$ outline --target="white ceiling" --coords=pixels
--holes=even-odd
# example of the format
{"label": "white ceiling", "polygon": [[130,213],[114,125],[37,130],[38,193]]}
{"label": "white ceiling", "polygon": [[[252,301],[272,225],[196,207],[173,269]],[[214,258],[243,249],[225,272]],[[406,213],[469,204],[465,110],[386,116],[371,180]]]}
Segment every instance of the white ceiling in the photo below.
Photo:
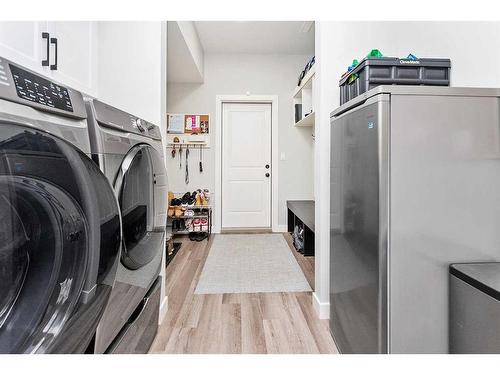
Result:
{"label": "white ceiling", "polygon": [[[210,53],[237,53],[260,54],[314,54],[314,24],[310,22],[300,21],[195,21],[195,25],[202,45],[205,52]],[[312,24],[308,32],[302,32],[303,28],[307,28]]]}

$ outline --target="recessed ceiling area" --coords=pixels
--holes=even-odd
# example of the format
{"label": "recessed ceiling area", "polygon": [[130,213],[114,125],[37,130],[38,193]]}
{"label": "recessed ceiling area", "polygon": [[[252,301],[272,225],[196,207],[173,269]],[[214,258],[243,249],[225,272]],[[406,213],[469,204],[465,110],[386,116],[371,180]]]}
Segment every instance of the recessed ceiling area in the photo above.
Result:
{"label": "recessed ceiling area", "polygon": [[167,36],[167,82],[172,83],[202,83],[204,79],[204,62],[206,54],[269,54],[292,55],[314,55],[314,22],[310,21],[169,21]]}
{"label": "recessed ceiling area", "polygon": [[260,54],[314,54],[314,22],[310,21],[195,21],[195,26],[197,30],[200,41],[206,53],[237,53]]}

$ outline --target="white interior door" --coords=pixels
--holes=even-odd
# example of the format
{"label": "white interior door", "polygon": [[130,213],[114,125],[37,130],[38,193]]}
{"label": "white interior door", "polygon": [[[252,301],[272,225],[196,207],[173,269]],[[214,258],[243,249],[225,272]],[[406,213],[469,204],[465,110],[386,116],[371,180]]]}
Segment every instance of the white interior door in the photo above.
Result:
{"label": "white interior door", "polygon": [[271,160],[271,104],[255,103],[223,103],[222,166],[222,228],[271,228],[271,175],[272,171]]}

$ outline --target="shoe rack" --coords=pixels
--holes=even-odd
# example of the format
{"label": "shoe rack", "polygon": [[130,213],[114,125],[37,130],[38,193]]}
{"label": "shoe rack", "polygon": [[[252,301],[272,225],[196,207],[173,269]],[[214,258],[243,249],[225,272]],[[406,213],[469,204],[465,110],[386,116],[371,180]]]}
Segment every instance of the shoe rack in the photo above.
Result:
{"label": "shoe rack", "polygon": [[[173,235],[198,233],[207,235],[203,238],[209,240],[212,230],[212,207],[210,200],[204,204],[196,203],[192,205],[169,205],[168,212],[168,220],[167,224],[171,227]],[[174,194],[174,198],[178,200],[182,199],[182,194]]]}

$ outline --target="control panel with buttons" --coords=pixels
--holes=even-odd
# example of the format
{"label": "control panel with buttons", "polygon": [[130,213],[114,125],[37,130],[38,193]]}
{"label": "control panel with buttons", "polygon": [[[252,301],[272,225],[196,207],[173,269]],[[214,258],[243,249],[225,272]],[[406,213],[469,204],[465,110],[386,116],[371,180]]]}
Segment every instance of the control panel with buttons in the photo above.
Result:
{"label": "control panel with buttons", "polygon": [[31,73],[11,64],[9,65],[17,94],[20,98],[46,106],[70,112],[73,112],[73,108],[70,96],[67,88],[56,84],[46,79]]}
{"label": "control panel with buttons", "polygon": [[114,129],[119,131],[132,133],[155,139],[161,139],[161,135],[159,129],[159,127],[147,121],[136,116],[123,111],[108,104],[102,102],[96,99],[89,99],[87,100],[92,101],[94,114],[96,120],[100,125]]}

